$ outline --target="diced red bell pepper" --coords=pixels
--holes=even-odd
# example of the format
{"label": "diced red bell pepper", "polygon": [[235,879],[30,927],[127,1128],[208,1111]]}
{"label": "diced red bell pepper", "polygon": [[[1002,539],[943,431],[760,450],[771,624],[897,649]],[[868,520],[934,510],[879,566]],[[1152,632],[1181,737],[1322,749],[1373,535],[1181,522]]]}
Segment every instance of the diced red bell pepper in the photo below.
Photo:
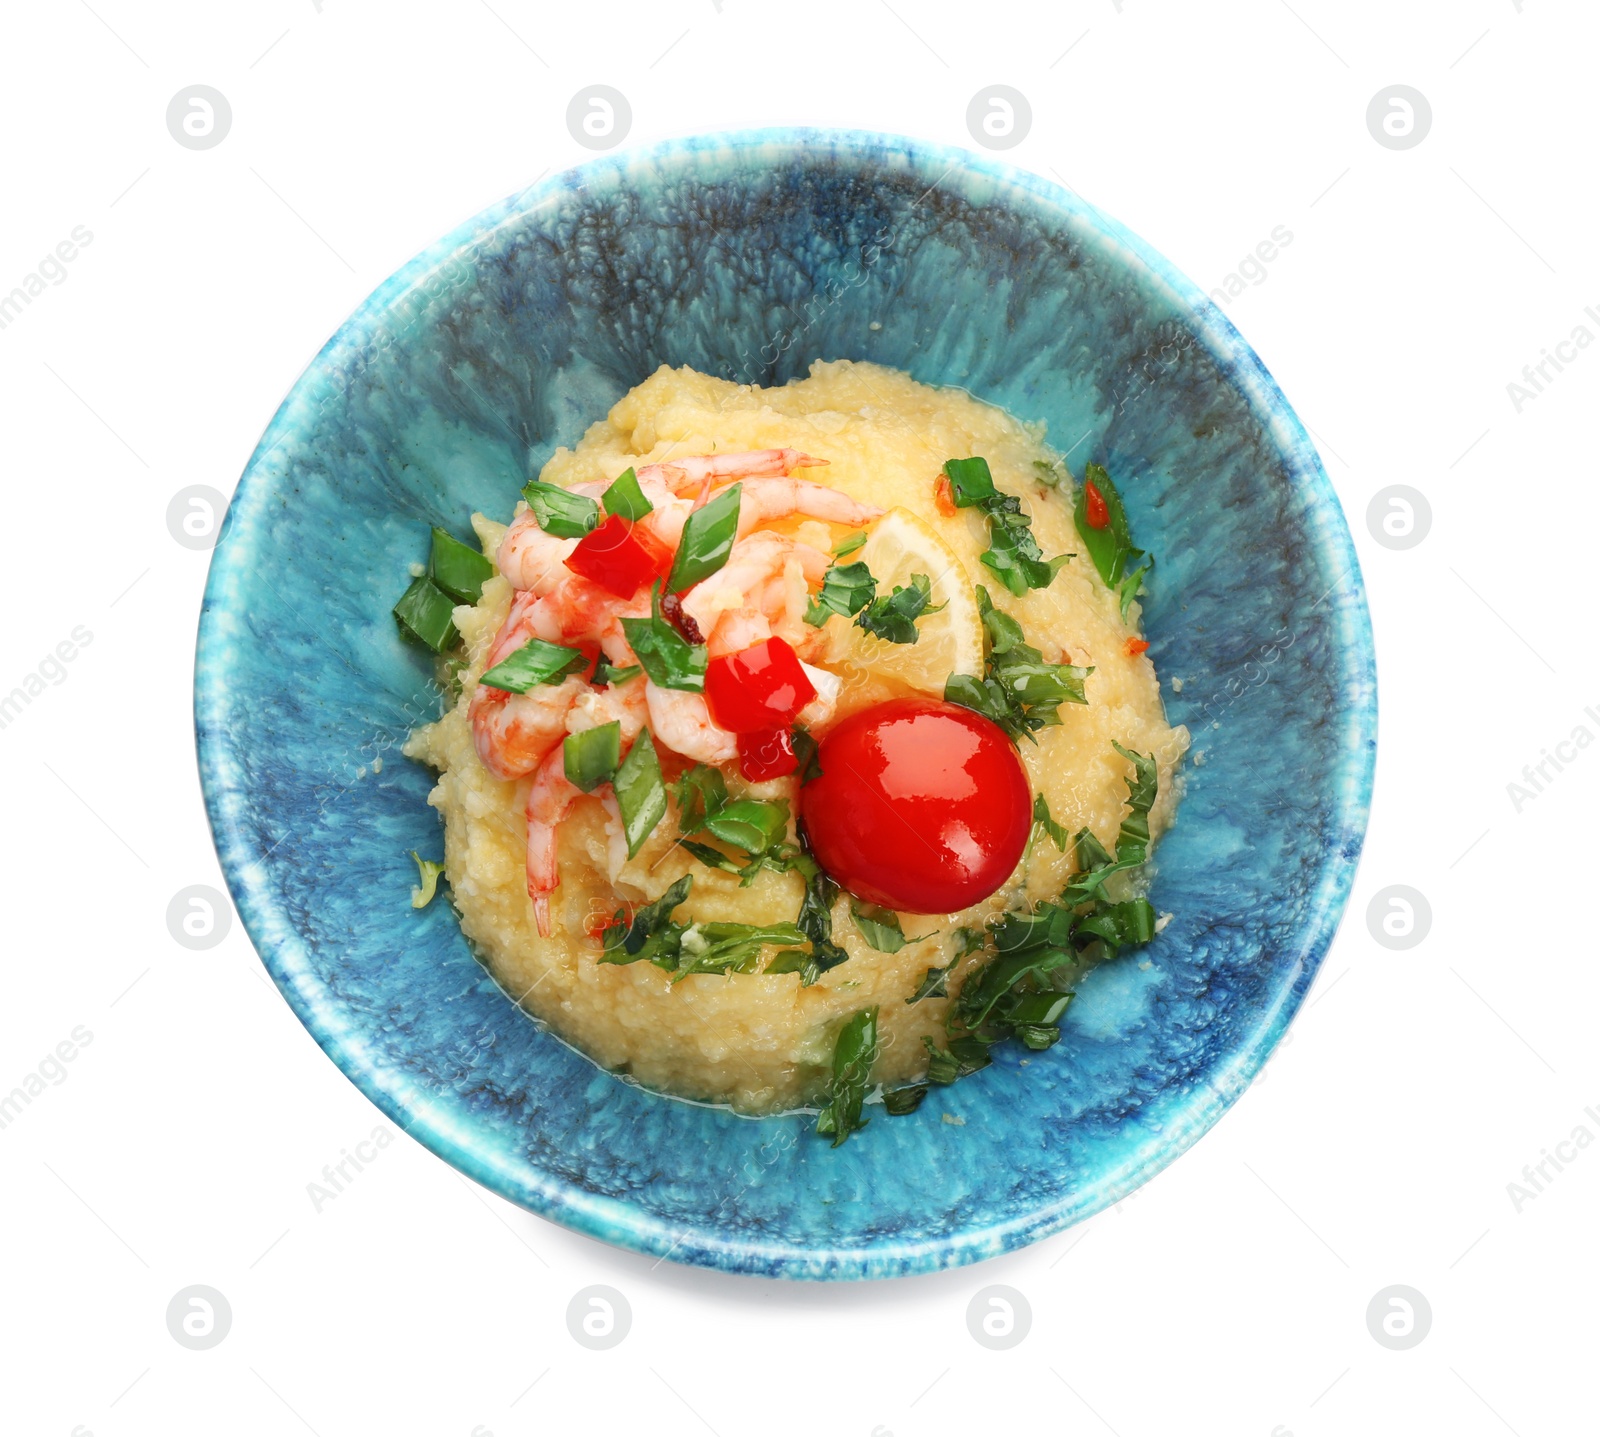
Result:
{"label": "diced red bell pepper", "polygon": [[710,659],[703,688],[712,721],[724,731],[743,734],[789,726],[797,713],[817,695],[792,647],[780,638],[774,637],[732,654]]}
{"label": "diced red bell pepper", "polygon": [[1109,510],[1105,498],[1092,480],[1085,480],[1085,517],[1090,527],[1097,530],[1104,530],[1110,522]]}
{"label": "diced red bell pepper", "polygon": [[634,525],[623,515],[613,514],[583,537],[565,563],[570,570],[623,599],[632,599],[643,586],[666,574],[671,565],[673,555],[649,529]]}
{"label": "diced red bell pepper", "polygon": [[1130,657],[1135,657],[1147,651],[1151,646],[1149,641],[1137,638],[1129,638],[1125,645],[1125,652]]}
{"label": "diced red bell pepper", "polygon": [[790,727],[776,727],[771,729],[740,733],[737,739],[741,773],[749,782],[761,782],[785,776],[795,771],[798,763]]}

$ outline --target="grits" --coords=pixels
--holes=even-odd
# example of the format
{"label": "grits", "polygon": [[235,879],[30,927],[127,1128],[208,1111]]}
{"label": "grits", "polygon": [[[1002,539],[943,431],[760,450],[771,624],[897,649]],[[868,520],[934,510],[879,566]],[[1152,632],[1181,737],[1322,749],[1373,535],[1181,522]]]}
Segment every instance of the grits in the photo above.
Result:
{"label": "grits", "polygon": [[[758,923],[793,922],[805,890],[798,873],[763,871],[744,889],[734,875],[705,868],[676,844],[675,808],[613,880],[603,809],[594,798],[580,800],[559,832],[561,885],[550,897],[551,938],[540,939],[524,880],[524,782],[503,782],[488,771],[476,753],[467,709],[511,600],[510,583],[497,575],[485,584],[480,602],[454,611],[466,654],[460,699],[438,722],[414,733],[404,751],[440,772],[429,801],[444,817],[446,871],[464,932],[506,991],[598,1063],[647,1086],[757,1114],[816,1103],[825,1095],[836,1032],[850,1015],[878,1004],[880,1049],[872,1080],[893,1087],[927,1071],[924,1035],[943,1043],[946,998],[907,1003],[927,969],[949,963],[951,930],[981,924],[1018,900],[1054,897],[1075,869],[1072,857],[1038,835],[1008,884],[981,904],[950,915],[901,915],[908,943],[893,955],[866,946],[842,893],[834,905],[834,939],[851,957],[805,988],[796,973],[696,975],[675,983],[651,962],[601,966],[593,930],[626,900],[655,900],[680,875],[694,874],[685,917]],[[1086,683],[1088,704],[1061,706],[1061,724],[1018,746],[1031,785],[1069,833],[1087,825],[1108,848],[1115,844],[1131,770],[1112,742],[1156,757],[1160,777],[1151,835],[1171,824],[1187,732],[1166,724],[1153,665],[1127,648],[1135,632],[1081,550],[1065,477],[1057,493],[1039,483],[1036,462],[1066,468],[1045,444],[1043,424],[1024,424],[956,389],[935,389],[875,364],[817,362],[806,379],[768,390],[663,367],[621,399],[573,450],[558,449],[540,478],[563,487],[614,478],[625,469],[682,455],[790,447],[829,461],[805,475],[874,505],[904,507],[930,524],[959,559],[970,583],[985,583],[996,605],[1020,621],[1046,661],[1095,666]],[[988,534],[978,511],[939,512],[933,486],[947,457],[986,455],[998,488],[1023,498],[1044,554],[1079,553],[1047,587],[1014,597],[979,564]],[[751,786],[734,771],[726,776],[733,797],[787,798],[794,813],[798,786],[793,776]],[[896,693],[891,685],[858,680],[841,693],[837,718]],[[779,532],[837,544],[850,530],[798,518],[775,525]],[[505,527],[476,514],[473,522],[485,552],[493,556]]]}

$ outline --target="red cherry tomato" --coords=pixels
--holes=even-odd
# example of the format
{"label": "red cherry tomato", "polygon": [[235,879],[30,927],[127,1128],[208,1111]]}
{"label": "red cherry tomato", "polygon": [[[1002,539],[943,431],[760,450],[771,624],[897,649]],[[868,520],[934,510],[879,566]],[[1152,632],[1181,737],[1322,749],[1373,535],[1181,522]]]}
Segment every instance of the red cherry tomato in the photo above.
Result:
{"label": "red cherry tomato", "polygon": [[612,514],[582,538],[565,563],[570,570],[623,599],[630,599],[647,583],[665,573],[673,556],[649,530],[632,525],[625,516]]}
{"label": "red cherry tomato", "polygon": [[783,639],[774,637],[737,652],[711,659],[706,670],[704,693],[709,713],[716,726],[730,733],[748,733],[786,726],[817,693],[791,646]]}
{"label": "red cherry tomato", "polygon": [[772,729],[740,733],[737,740],[741,772],[744,778],[751,782],[761,782],[785,776],[793,772],[798,765],[790,727],[776,727]]}
{"label": "red cherry tomato", "polygon": [[857,896],[902,912],[945,913],[965,908],[995,892],[1013,872],[1027,842],[1032,820],[1030,785],[1014,747],[1000,727],[966,708],[933,699],[905,698],[864,710],[840,722],[821,742],[818,759],[823,773],[801,790],[802,815],[813,853],[830,875]]}

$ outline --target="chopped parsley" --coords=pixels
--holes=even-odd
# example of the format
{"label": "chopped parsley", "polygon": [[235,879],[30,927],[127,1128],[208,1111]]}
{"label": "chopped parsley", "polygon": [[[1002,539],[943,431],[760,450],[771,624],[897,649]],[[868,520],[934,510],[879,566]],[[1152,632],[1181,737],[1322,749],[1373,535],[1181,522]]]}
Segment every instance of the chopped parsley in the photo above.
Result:
{"label": "chopped parsley", "polygon": [[1036,730],[1061,723],[1058,710],[1061,703],[1087,704],[1083,681],[1094,671],[1092,667],[1044,663],[1041,651],[1026,644],[1020,623],[994,607],[986,590],[981,585],[975,589],[987,639],[984,678],[952,674],[946,682],[944,699],[972,709],[1002,727],[1016,742],[1025,737],[1032,741]]}
{"label": "chopped parsley", "polygon": [[806,624],[820,628],[834,615],[849,617],[856,615],[872,601],[876,592],[876,580],[865,562],[859,561],[848,565],[832,564],[826,571],[821,589],[809,602],[804,616]]}
{"label": "chopped parsley", "polygon": [[953,501],[958,508],[977,507],[988,517],[991,546],[979,558],[1014,595],[1021,596],[1030,589],[1047,588],[1059,570],[1075,555],[1065,554],[1046,560],[1031,531],[1031,519],[1023,513],[1020,499],[997,490],[985,458],[947,459],[943,471],[950,481]]}
{"label": "chopped parsley", "polygon": [[868,945],[878,951],[891,954],[900,951],[907,943],[898,913],[883,907],[851,901],[851,913],[858,930]]}
{"label": "chopped parsley", "polygon": [[855,622],[858,627],[884,641],[902,644],[914,644],[918,641],[917,618],[940,612],[946,605],[929,606],[931,595],[931,581],[926,574],[913,574],[910,586],[896,586],[891,595],[874,598],[856,617]]}
{"label": "chopped parsley", "polygon": [[988,926],[987,943],[994,951],[988,962],[968,974],[947,1016],[948,1044],[943,1051],[926,1038],[930,1053],[929,1081],[948,1083],[987,1064],[989,1046],[1013,1038],[1034,1052],[1045,1050],[1060,1039],[1060,1019],[1074,994],[1068,986],[1074,972],[1117,956],[1121,949],[1150,941],[1155,931],[1154,908],[1143,897],[1113,902],[1103,891],[1110,876],[1143,866],[1149,851],[1149,813],[1157,796],[1156,759],[1113,745],[1135,768],[1114,855],[1085,827],[1071,838],[1080,869],[1055,901],[1036,903],[1029,911],[1006,913]]}
{"label": "chopped parsley", "polygon": [[874,1007],[856,1014],[846,1022],[836,1039],[828,1104],[820,1112],[816,1130],[820,1135],[831,1136],[835,1147],[844,1142],[849,1134],[868,1125],[861,1113],[870,1081],[870,1072],[879,1052],[877,1028],[878,1009]]}
{"label": "chopped parsley", "polygon": [[702,693],[709,652],[703,645],[691,644],[675,626],[662,617],[660,584],[652,589],[652,614],[650,618],[624,618],[620,620],[626,639],[648,677],[657,687]]}

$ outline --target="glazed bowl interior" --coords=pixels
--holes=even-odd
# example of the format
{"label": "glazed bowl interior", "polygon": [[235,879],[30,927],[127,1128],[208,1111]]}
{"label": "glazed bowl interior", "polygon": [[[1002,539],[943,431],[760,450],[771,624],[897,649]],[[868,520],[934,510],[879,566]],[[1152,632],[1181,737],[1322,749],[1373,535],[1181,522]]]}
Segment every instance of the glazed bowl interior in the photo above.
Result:
{"label": "glazed bowl interior", "polygon": [[[449,236],[380,288],[315,359],[274,418],[239,485],[212,565],[197,651],[197,735],[207,806],[234,899],[271,975],[329,1055],[391,1117],[463,1172],[534,1211],[624,1247],[731,1270],[799,1277],[885,1276],[970,1262],[1042,1237],[1119,1199],[1205,1132],[1259,1069],[1310,985],[1345,902],[1365,826],[1376,727],[1371,644],[1360,577],[1342,514],[1306,436],[1261,364],[1214,307],[1144,244],[1064,190],[974,156],[884,136],[785,131],[714,137],[596,161],[512,198]],[[879,361],[1043,422],[1075,472],[1096,459],[1120,481],[1137,541],[1158,556],[1143,618],[1172,721],[1190,726],[1196,751],[1177,825],[1158,849],[1153,901],[1173,918],[1148,948],[1087,978],[1055,1048],[1037,1056],[1001,1049],[993,1066],[831,1150],[801,1114],[754,1120],[649,1092],[602,1071],[516,1007],[472,955],[446,902],[413,913],[411,851],[438,854],[439,818],[425,803],[432,775],[397,751],[407,732],[439,711],[429,655],[401,641],[389,611],[433,524],[464,534],[472,510],[508,517],[524,481],[661,363],[770,386],[836,358]]]}

